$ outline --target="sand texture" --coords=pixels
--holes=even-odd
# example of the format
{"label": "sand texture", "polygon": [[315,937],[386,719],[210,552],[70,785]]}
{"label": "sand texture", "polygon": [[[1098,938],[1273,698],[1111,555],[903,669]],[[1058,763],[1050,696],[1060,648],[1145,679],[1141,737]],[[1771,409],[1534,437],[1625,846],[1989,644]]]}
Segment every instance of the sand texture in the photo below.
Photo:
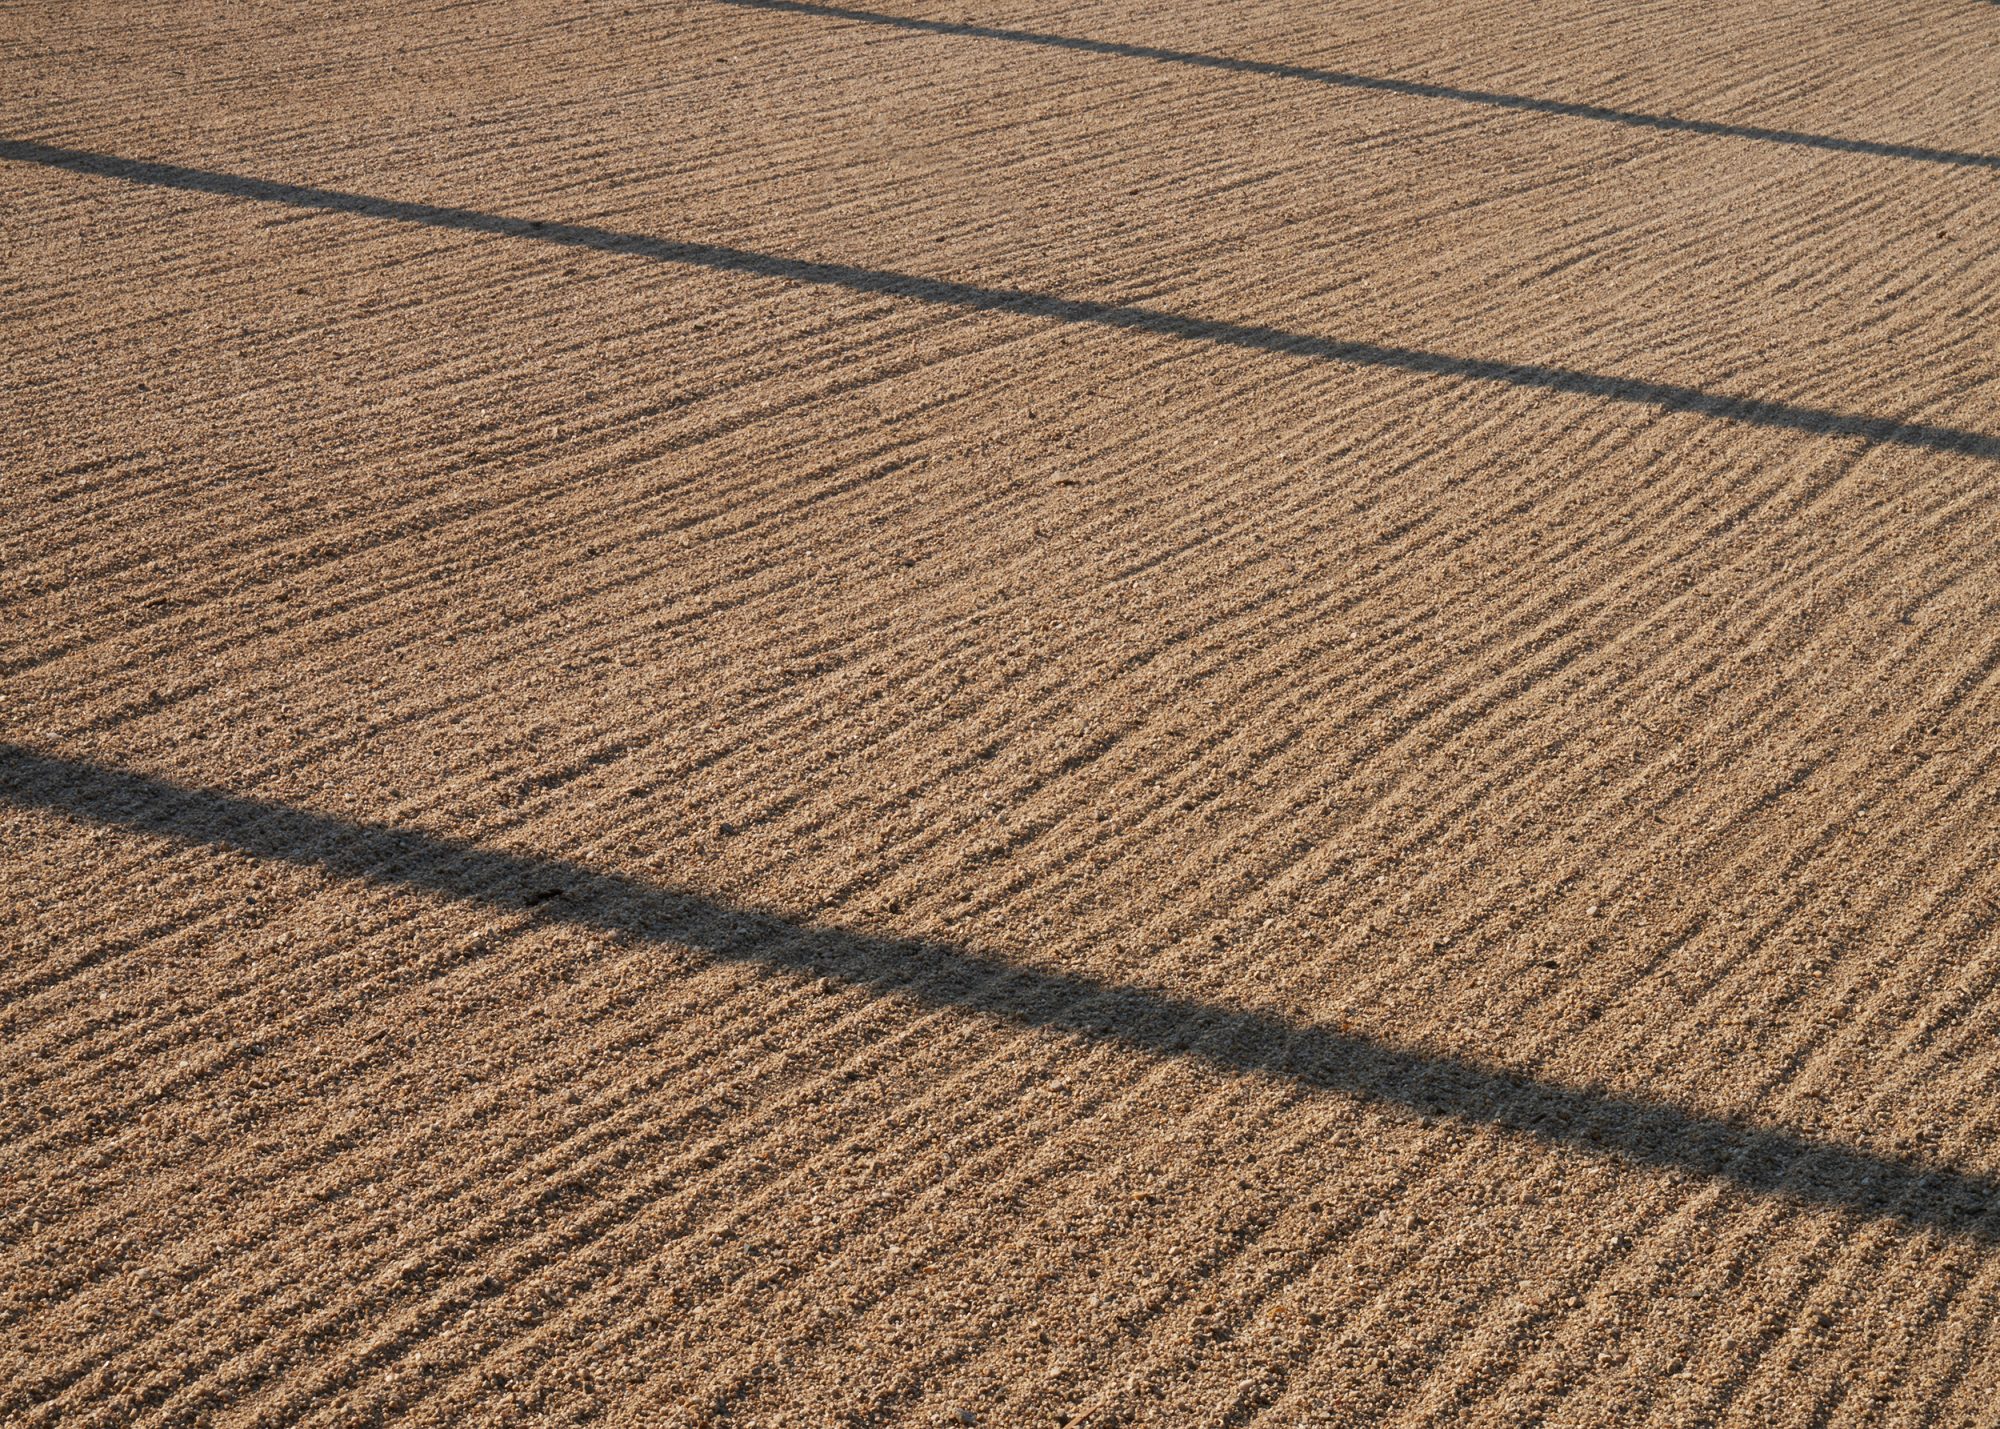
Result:
{"label": "sand texture", "polygon": [[0,1423],[10,1426],[662,1425],[1990,1425],[2000,1421],[2000,6],[1981,0],[926,1],[877,10],[784,1],[83,4],[0,11]]}

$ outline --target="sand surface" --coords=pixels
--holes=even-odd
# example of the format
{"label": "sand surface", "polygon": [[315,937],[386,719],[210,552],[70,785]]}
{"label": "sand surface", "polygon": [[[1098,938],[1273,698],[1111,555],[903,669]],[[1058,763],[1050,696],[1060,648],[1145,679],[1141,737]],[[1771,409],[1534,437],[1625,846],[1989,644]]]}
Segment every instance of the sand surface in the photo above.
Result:
{"label": "sand surface", "polygon": [[1993,1424],[2000,1395],[2000,8],[1983,0],[979,2],[874,11],[765,0],[296,5],[12,6],[0,27],[0,1421],[14,1426],[459,1424]]}

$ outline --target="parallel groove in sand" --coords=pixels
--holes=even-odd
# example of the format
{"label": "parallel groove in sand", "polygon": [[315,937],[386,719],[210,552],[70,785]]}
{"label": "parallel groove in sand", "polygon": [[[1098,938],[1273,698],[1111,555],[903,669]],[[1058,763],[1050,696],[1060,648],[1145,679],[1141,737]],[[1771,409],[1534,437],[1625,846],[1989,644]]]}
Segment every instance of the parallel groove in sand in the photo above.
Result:
{"label": "parallel groove in sand", "polygon": [[[23,78],[0,133],[26,141],[757,253],[979,289],[1058,293],[1083,324],[657,264],[8,166],[35,218],[4,275],[9,472],[36,518],[0,532],[8,742],[670,885],[800,919],[937,939],[1053,974],[1142,983],[1574,1083],[1640,1090],[1881,1154],[1991,1175],[1997,700],[1991,462],[1896,444],[1892,422],[2000,433],[2000,390],[1975,335],[2000,315],[1982,140],[1996,111],[1989,16],[1749,6],[1689,29],[1682,6],[1402,7],[1004,10],[912,24],[1082,35],[1097,52],[705,1],[621,15],[439,6],[416,17],[30,16],[0,61]],[[588,939],[542,911],[396,893],[1,806],[22,901],[0,924],[10,1168],[39,1165],[0,1206],[10,1419],[331,1422],[385,1408],[444,1423],[513,1397],[557,1414],[856,1412],[915,1422],[968,1403],[990,1418],[1205,1405],[1209,1422],[1453,1422],[1487,1407],[1587,1424],[1648,1397],[1660,1422],[1974,1418],[1992,1396],[1993,1255],[1985,1242],[1296,1088],[664,948]],[[1123,305],[1366,343],[1510,357],[1883,419],[1843,438],[1201,344],[1096,321]],[[182,110],[118,70],[168,49],[188,58]],[[733,936],[752,954],[795,936],[756,923]],[[1727,130],[1618,124],[1579,105]],[[1335,69],[1421,92],[1312,83]],[[1237,73],[1148,51],[1290,68]],[[314,105],[367,90],[334,127]],[[1540,109],[1461,103],[1502,90]]]}

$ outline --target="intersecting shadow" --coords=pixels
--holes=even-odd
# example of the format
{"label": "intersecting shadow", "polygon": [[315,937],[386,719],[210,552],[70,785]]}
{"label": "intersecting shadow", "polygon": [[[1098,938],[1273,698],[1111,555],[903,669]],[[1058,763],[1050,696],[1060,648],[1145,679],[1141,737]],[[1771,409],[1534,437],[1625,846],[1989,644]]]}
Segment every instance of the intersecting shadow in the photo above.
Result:
{"label": "intersecting shadow", "polygon": [[1192,1058],[1227,1071],[1285,1078],[1331,1093],[1503,1129],[1590,1154],[1712,1178],[1751,1190],[1991,1242],[2000,1239],[2000,1184],[1991,1177],[1890,1158],[1776,1128],[1707,1116],[1660,1102],[1545,1081],[1465,1058],[1411,1051],[1375,1039],[1269,1014],[1206,1003],[1160,988],[1016,966],[966,947],[803,924],[557,858],[494,851],[437,835],[358,823],[241,795],[190,787],[0,742],[0,803],[316,868],[342,878],[421,890],[550,922],[693,948],[711,957],[826,976],[928,1007],[951,1008],[1015,1025],[1064,1033],[1155,1056]]}
{"label": "intersecting shadow", "polygon": [[2000,437],[1967,429],[1877,417],[1561,367],[1467,357],[1414,348],[1345,340],[1148,308],[929,278],[897,271],[792,258],[722,245],[681,241],[590,226],[532,220],[460,208],[388,199],[126,158],[29,141],[0,139],[0,158],[128,182],[617,254],[642,259],[837,288],[972,311],[1004,312],[1052,321],[1106,327],[1202,344],[1571,394],[1749,424],[2000,460]]}
{"label": "intersecting shadow", "polygon": [[952,21],[933,20],[795,0],[715,0],[739,7],[838,19],[919,32],[1000,41],[1284,79],[1354,89],[1662,130],[1793,145],[1840,152],[2000,170],[2000,155],[1844,137],[1760,126],[1701,120],[1492,91],[1142,45]]}

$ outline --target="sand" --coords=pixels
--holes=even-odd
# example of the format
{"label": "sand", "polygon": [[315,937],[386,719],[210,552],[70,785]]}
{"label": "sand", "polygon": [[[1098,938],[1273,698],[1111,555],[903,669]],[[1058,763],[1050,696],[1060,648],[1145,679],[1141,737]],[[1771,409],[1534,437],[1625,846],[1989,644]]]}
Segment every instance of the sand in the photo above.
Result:
{"label": "sand", "polygon": [[771,1],[284,7],[15,7],[0,33],[0,1420],[12,1425],[1986,1424],[2000,1380],[2000,12],[1985,2],[990,4],[877,11]]}

